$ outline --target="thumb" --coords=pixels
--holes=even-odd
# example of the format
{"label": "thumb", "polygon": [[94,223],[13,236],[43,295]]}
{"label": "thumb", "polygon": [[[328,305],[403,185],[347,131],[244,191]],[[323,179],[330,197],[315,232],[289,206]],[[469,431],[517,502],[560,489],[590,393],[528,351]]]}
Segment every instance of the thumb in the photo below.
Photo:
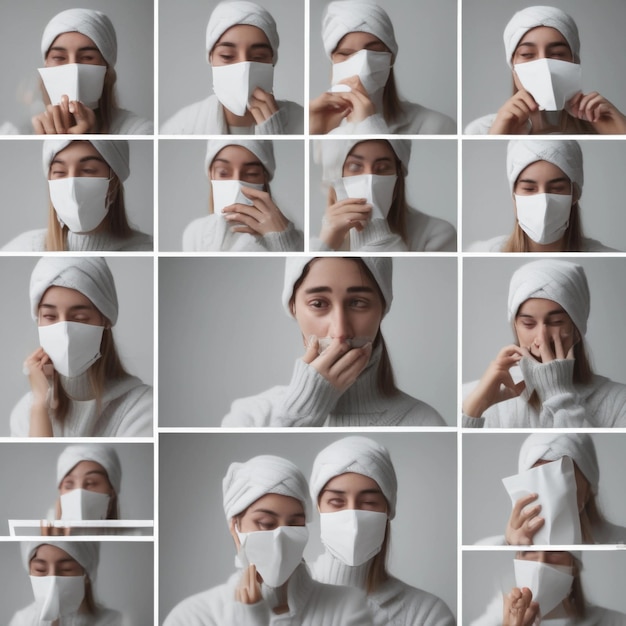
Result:
{"label": "thumb", "polygon": [[307,342],[307,348],[305,353],[303,357],[303,361],[308,364],[312,363],[319,355],[319,339],[315,335],[311,335]]}

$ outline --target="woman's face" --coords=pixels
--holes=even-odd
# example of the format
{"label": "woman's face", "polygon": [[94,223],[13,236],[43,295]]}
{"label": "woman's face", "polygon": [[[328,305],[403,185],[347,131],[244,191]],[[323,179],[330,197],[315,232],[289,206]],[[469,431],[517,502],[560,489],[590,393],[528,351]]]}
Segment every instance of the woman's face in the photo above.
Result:
{"label": "woman's face", "polygon": [[220,150],[211,163],[209,170],[209,176],[211,180],[238,180],[249,183],[266,184],[266,175],[264,167],[258,158],[249,150],[241,146],[229,145]]}
{"label": "woman's face", "polygon": [[66,474],[59,485],[59,493],[62,495],[67,493],[76,489],[81,489],[114,496],[115,492],[109,481],[106,470],[98,463],[93,461],[81,461]]}
{"label": "woman's face", "polygon": [[58,36],[54,41],[46,54],[45,67],[51,67],[68,64],[89,64],[94,65],[107,66],[106,61],[95,44],[89,37],[77,32],[66,32]]}
{"label": "woman's face", "polygon": [[214,46],[209,56],[209,61],[212,66],[221,66],[244,62],[258,62],[271,64],[273,60],[273,52],[268,38],[260,28],[250,25],[236,25],[225,31]]}
{"label": "woman's face", "polygon": [[526,560],[544,563],[549,565],[572,566],[574,565],[574,557],[569,552],[561,551],[521,551],[517,553],[516,558],[522,560]]}
{"label": "woman's face", "polygon": [[345,35],[339,42],[337,46],[331,55],[331,60],[333,64],[345,61],[354,54],[359,51],[364,49],[379,52],[390,52],[386,45],[379,39],[375,36],[364,32],[352,32]]}
{"label": "woman's face", "polygon": [[532,195],[542,193],[546,193],[564,195],[573,194],[572,182],[560,168],[549,162],[541,160],[530,164],[521,172],[514,186],[514,193],[518,195]]}
{"label": "woman's face", "polygon": [[38,547],[29,565],[29,574],[32,576],[81,576],[85,574],[83,567],[65,551],[58,547],[48,544],[43,544]]}
{"label": "woman's face", "polygon": [[84,177],[111,178],[111,168],[92,144],[88,141],[73,141],[71,144],[56,154],[51,162],[48,176],[49,180],[53,180],[71,177]]}
{"label": "woman's face", "polygon": [[[582,512],[586,505],[590,495],[591,487],[584,475],[575,462],[573,461],[576,486],[577,504],[579,513]],[[545,464],[553,462],[548,460],[540,459],[531,467],[538,467]]]}
{"label": "woman's face", "polygon": [[73,289],[57,286],[52,286],[46,290],[39,304],[38,326],[46,326],[61,322],[78,322],[98,326],[106,326],[106,319],[85,295]]}
{"label": "woman's face", "polygon": [[243,533],[261,531],[270,531],[282,526],[305,526],[306,521],[304,508],[301,502],[295,498],[288,496],[273,493],[264,495],[248,507],[244,513],[237,517],[237,526],[239,531]]}
{"label": "woman's face", "polygon": [[363,510],[386,513],[388,509],[386,499],[376,481],[361,474],[349,472],[335,477],[327,482],[318,498],[319,513],[330,513],[345,510]]}
{"label": "woman's face", "polygon": [[521,305],[515,319],[515,329],[520,347],[527,347],[535,359],[541,361],[541,346],[547,343],[555,354],[555,338],[559,336],[565,355],[580,338],[579,334],[570,317],[559,304],[551,300],[540,298],[530,298]]}
{"label": "woman's face", "polygon": [[318,258],[310,263],[308,273],[296,292],[294,304],[294,314],[306,343],[310,336],[338,338],[342,341],[357,338],[366,338],[372,341],[376,338],[383,315],[383,303],[377,285],[366,274],[355,260],[341,258]]}
{"label": "woman's face", "polygon": [[396,159],[396,155],[388,141],[382,140],[369,140],[358,143],[354,146],[346,158],[343,165],[342,176],[345,177],[368,174],[383,175],[397,175]]}

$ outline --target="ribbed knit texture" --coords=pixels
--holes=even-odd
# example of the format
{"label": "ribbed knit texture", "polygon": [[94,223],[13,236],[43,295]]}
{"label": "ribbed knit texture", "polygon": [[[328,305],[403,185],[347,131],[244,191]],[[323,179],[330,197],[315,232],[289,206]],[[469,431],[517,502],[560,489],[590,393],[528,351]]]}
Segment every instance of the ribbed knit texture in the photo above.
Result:
{"label": "ribbed knit texture", "polygon": [[[60,618],[59,622],[59,626],[123,626],[122,614],[114,610],[99,608],[96,615],[76,615]],[[9,626],[46,626],[52,624],[52,622],[43,622],[39,620],[39,616],[41,608],[34,603],[16,613],[10,621]]]}
{"label": "ribbed knit texture", "polygon": [[[107,233],[79,234],[68,231],[67,243],[69,251],[153,251],[153,240],[151,236],[139,231],[133,231],[130,237],[122,239],[113,236]],[[5,245],[1,250],[10,251],[45,251],[45,245],[46,229],[38,229],[23,233]]]}

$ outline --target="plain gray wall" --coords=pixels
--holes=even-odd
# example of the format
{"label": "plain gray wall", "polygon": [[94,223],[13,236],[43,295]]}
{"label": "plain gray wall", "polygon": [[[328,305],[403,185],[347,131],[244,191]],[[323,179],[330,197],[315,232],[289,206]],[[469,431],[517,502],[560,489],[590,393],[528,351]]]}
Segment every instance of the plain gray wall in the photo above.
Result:
{"label": "plain gray wall", "polygon": [[[472,544],[485,537],[504,534],[511,510],[511,501],[500,479],[518,473],[518,454],[526,435],[520,434],[467,434],[462,435],[463,447],[463,467],[462,471],[463,489],[463,544]],[[604,434],[592,433],[592,437],[597,451],[600,479],[597,500],[600,509],[607,520],[620,525],[626,525],[626,501],[623,497],[623,478],[626,473],[626,458],[623,454],[626,442],[626,434]]]}
{"label": "plain gray wall", "polygon": [[[1,57],[7,60],[2,66],[3,88],[0,92],[0,123],[8,121],[19,127],[21,133],[32,134],[31,117],[43,108],[37,69],[44,66],[41,51],[41,38],[47,23],[58,13],[69,8],[79,7],[104,11],[111,20],[116,31],[118,46],[118,53],[116,66],[118,102],[120,106],[148,119],[153,120],[154,103],[154,0],[133,0],[131,5],[125,0],[83,0],[74,4],[61,0],[25,0],[17,3],[3,0],[0,6],[4,27],[0,47]],[[27,96],[33,101],[32,106],[25,102]]]}
{"label": "plain gray wall", "polygon": [[[208,215],[208,200],[211,186],[204,170],[204,163],[207,146],[207,141],[202,139],[180,139],[172,140],[162,139],[158,141],[159,157],[159,249],[165,251],[182,251],[182,233],[190,222],[197,218]],[[273,145],[276,163],[276,171],[270,185],[272,196],[276,204],[298,229],[304,230],[304,140],[273,140]]]}
{"label": "plain gray wall", "polygon": [[[234,573],[235,549],[222,508],[222,480],[231,462],[247,460],[259,454],[273,454],[290,459],[299,467],[308,481],[315,455],[326,446],[347,435],[288,432],[267,434],[166,434],[160,436],[160,477],[159,513],[161,522],[159,540],[160,578],[159,609],[161,622],[176,603],[192,594],[223,583]],[[397,513],[392,523],[389,571],[408,584],[430,591],[445,600],[452,611],[456,612],[456,435],[452,433],[369,433],[365,435],[388,447],[399,483]],[[304,559],[311,564],[323,550],[319,537],[319,516],[314,505],[309,527],[310,537]]]}
{"label": "plain gray wall", "polygon": [[[3,164],[1,176],[1,184],[6,209],[3,213],[2,241],[0,247],[27,230],[47,228],[49,197],[47,179],[42,170],[42,151],[44,140],[0,140],[0,160]],[[124,194],[127,216],[132,226],[146,233],[152,234],[154,229],[153,172],[153,141],[134,140],[130,142],[130,163],[131,173],[124,185]]]}
{"label": "plain gray wall", "polygon": [[[160,0],[159,5],[159,119],[162,124],[181,108],[206,98],[213,93],[211,67],[207,62],[208,56],[205,45],[206,39],[206,28],[212,11],[219,2],[212,0],[203,3],[197,0]],[[259,0],[259,4],[268,10],[276,21],[280,41],[274,75],[274,94],[277,99],[294,101],[302,105],[304,101],[304,0]]]}
{"label": "plain gray wall", "polygon": [[[513,562],[515,551],[463,551],[463,590],[462,594],[463,608],[463,619],[458,624],[468,624],[481,615],[496,595],[501,595],[503,591],[508,593],[514,585]],[[583,568],[581,576],[583,590],[588,603],[626,613],[626,597],[624,593],[624,581],[626,577],[626,551],[601,552],[588,550],[583,553]]]}
{"label": "plain gray wall", "polygon": [[[9,436],[9,420],[10,412],[21,397],[29,391],[28,379],[22,372],[23,361],[38,347],[38,336],[36,323],[32,320],[30,312],[29,288],[30,276],[39,257],[12,257],[0,255],[0,293],[5,294],[0,300],[0,317],[3,323],[0,333],[0,341],[3,348],[0,364],[0,436]],[[119,319],[112,332],[123,363],[128,371],[148,384],[153,382],[153,345],[154,341],[153,324],[153,259],[144,257],[108,257],[107,261],[115,280],[119,304]]]}
{"label": "plain gray wall", "polygon": [[[118,610],[124,614],[123,626],[145,626],[154,623],[154,592],[153,587],[154,565],[154,551],[153,544],[148,542],[100,542],[100,558],[95,585],[95,601],[107,608]],[[22,562],[19,542],[14,541],[0,543],[0,578],[3,582],[0,594],[0,623],[7,624],[15,612],[31,604],[34,600],[30,579]],[[56,543],[62,549],[62,540],[46,540],[46,543]]]}
{"label": "plain gray wall", "polygon": [[[497,111],[512,94],[512,79],[504,51],[503,34],[506,25],[515,12],[534,4],[529,0],[462,0],[462,28],[463,32],[462,65],[463,128],[474,119]],[[623,60],[626,56],[626,41],[623,35],[623,28],[626,21],[626,3],[616,0],[598,0],[592,3],[585,0],[551,0],[548,4],[563,10],[571,16],[577,24],[580,36],[583,92],[597,91],[610,101],[623,113],[626,109],[626,84]]]}
{"label": "plain gray wall", "polygon": [[[257,394],[272,386],[289,384],[295,360],[304,354],[302,338],[295,320],[288,318],[281,304],[284,261],[278,258],[160,258],[159,263],[159,349],[160,425],[170,427],[219,426],[234,399]],[[432,405],[450,425],[456,425],[457,284],[457,261],[453,258],[414,258],[394,258],[394,302],[382,326],[398,385],[402,390]]]}
{"label": "plain gray wall", "polygon": [[[57,459],[67,444],[53,442],[47,443],[0,443],[0,476],[19,476],[20,489],[16,489],[13,480],[0,480],[0,534],[9,535],[8,519],[26,519],[35,520],[46,518],[48,510],[52,508],[58,496],[58,486],[56,478]],[[153,495],[154,491],[154,469],[153,448],[152,444],[134,443],[111,443],[119,455],[122,468],[122,486],[118,497],[122,519],[153,519],[154,511]]]}
{"label": "plain gray wall", "polygon": [[[506,171],[507,140],[464,140],[462,149],[463,175],[463,249],[476,241],[483,241],[499,235],[511,234],[515,221],[513,204]],[[602,141],[582,139],[580,143],[583,152],[584,184],[580,203],[582,222],[585,236],[599,240],[607,246],[626,251],[626,214],[621,209],[623,202],[621,184],[626,156],[626,143],[619,141]]]}
{"label": "plain gray wall", "polygon": [[[409,205],[427,214],[444,219],[456,226],[457,222],[457,140],[413,139],[408,174],[405,179],[407,198]],[[322,218],[327,204],[327,188],[322,185],[322,166],[314,161],[314,142],[311,146],[310,169],[309,175],[311,236],[319,236]],[[320,143],[327,140],[316,140]]]}
{"label": "plain gray wall", "polygon": [[[388,14],[393,25],[399,51],[394,66],[394,74],[401,99],[417,103],[445,114],[456,120],[457,116],[457,1],[449,0],[378,0],[380,4]],[[327,2],[322,0],[310,0],[310,98],[314,99],[330,87],[331,63],[324,50],[321,34],[321,20]]]}
{"label": "plain gray wall", "polygon": [[[501,349],[514,342],[514,336],[507,318],[507,304],[509,284],[513,272],[522,265],[537,259],[523,258],[463,258],[463,383],[478,380]],[[626,291],[622,288],[626,262],[624,258],[596,258],[578,255],[567,260],[582,266],[586,272],[591,296],[591,311],[586,332],[586,344],[594,372],[607,377],[617,382],[626,383],[622,355],[626,348],[625,336],[623,332],[623,312],[626,308]]]}

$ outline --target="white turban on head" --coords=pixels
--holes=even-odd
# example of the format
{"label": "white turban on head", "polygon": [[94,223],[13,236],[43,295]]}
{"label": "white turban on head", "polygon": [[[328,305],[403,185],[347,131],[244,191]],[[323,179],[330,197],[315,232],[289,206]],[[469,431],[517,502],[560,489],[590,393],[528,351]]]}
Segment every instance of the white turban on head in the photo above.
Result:
{"label": "white turban on head", "polygon": [[118,316],[118,301],[113,276],[104,258],[98,257],[44,257],[39,260],[32,273],[30,283],[30,292],[31,314],[34,320],[37,321],[40,301],[47,289],[52,286],[58,286],[73,289],[86,296],[107,319],[115,326]]}
{"label": "white turban on head", "polygon": [[584,181],[583,164],[583,156],[579,143],[574,140],[512,140],[508,142],[507,155],[507,174],[511,191],[513,191],[516,181],[523,170],[529,165],[538,161],[546,161],[560,168],[572,182],[577,184],[581,193]]}
{"label": "white turban on head", "polygon": [[273,177],[275,172],[276,166],[273,148],[273,144],[271,140],[235,139],[209,139],[207,145],[207,151],[205,156],[204,167],[205,174],[208,176],[209,169],[214,159],[221,150],[229,145],[240,146],[248,150],[257,157],[268,173],[270,181]]}
{"label": "white turban on head", "polygon": [[515,13],[505,28],[503,36],[507,62],[509,67],[513,67],[512,58],[516,48],[526,32],[534,28],[542,26],[557,29],[563,36],[569,45],[575,63],[580,63],[580,43],[578,31],[576,24],[570,16],[560,9],[548,6],[531,6]]}
{"label": "white turban on head", "polygon": [[310,516],[310,503],[306,479],[300,470],[291,462],[281,457],[270,455],[261,455],[252,458],[246,462],[232,462],[223,481],[223,505],[226,517],[229,521],[235,516],[241,513],[257,500],[267,494],[277,494],[291,497],[298,500],[302,503],[307,521]]}
{"label": "white turban on head", "polygon": [[276,64],[278,57],[279,37],[275,20],[269,12],[258,4],[245,0],[221,1],[211,13],[206,32],[206,50],[209,55],[225,31],[236,25],[249,25],[257,27],[265,33],[273,52],[273,64]]}
{"label": "white turban on head", "polygon": [[534,434],[525,439],[520,450],[518,464],[518,471],[521,472],[530,469],[538,460],[555,461],[565,456],[571,457],[590,484],[593,492],[597,494],[599,479],[599,467],[595,448],[592,438],[587,434],[568,434]]}
{"label": "white turban on head", "polygon": [[22,562],[27,572],[30,571],[30,562],[34,556],[37,549],[43,545],[51,545],[60,549],[65,552],[83,567],[92,582],[96,579],[99,556],[99,544],[96,542],[90,542],[64,541],[60,542],[39,541],[35,542],[21,542],[21,548]]}
{"label": "white turban on head", "polygon": [[325,485],[333,478],[346,473],[356,473],[370,478],[378,484],[389,505],[389,519],[393,519],[396,513],[397,491],[397,477],[388,451],[385,447],[373,440],[362,436],[353,436],[338,440],[323,449],[314,460],[310,481],[311,497],[316,504],[319,496]]}
{"label": "white turban on head", "polygon": [[107,473],[108,478],[116,494],[120,494],[122,473],[120,460],[116,451],[113,447],[107,445],[96,443],[97,444],[85,443],[81,444],[71,445],[65,448],[59,457],[57,463],[57,485],[59,485],[66,475],[79,463],[83,461],[92,461],[101,465]]}
{"label": "white turban on head", "polygon": [[[393,298],[392,277],[393,272],[392,259],[389,257],[358,257],[351,260],[359,261],[359,259],[363,261],[372,274],[382,294],[385,301],[385,308],[383,314],[386,315],[390,309]],[[282,300],[283,306],[288,315],[292,315],[289,303],[294,291],[295,284],[301,276],[306,265],[310,262],[319,257],[299,257],[286,257],[283,291],[282,294]]]}
{"label": "white turban on head", "polygon": [[551,300],[562,306],[582,336],[586,333],[588,316],[590,311],[590,294],[586,276],[582,266],[562,260],[545,259],[525,264],[514,273],[510,282],[508,301],[508,321],[513,321],[522,303],[531,298],[541,298]]}
{"label": "white turban on head", "polygon": [[[106,162],[116,174],[122,183],[129,177],[130,173],[129,159],[130,159],[128,140],[88,140],[100,154]],[[75,140],[70,139],[66,140],[44,140],[43,145],[42,159],[44,175],[48,176],[51,163],[56,155],[71,144]]]}
{"label": "white turban on head", "polygon": [[375,36],[385,44],[395,58],[398,52],[398,45],[396,41],[393,26],[389,17],[385,10],[371,0],[336,0],[328,4],[322,19],[322,36],[324,48],[328,56],[330,57],[340,41],[346,34],[353,32],[364,32]]}
{"label": "white turban on head", "polygon": [[102,12],[90,9],[75,8],[63,11],[51,19],[44,31],[41,44],[41,50],[44,61],[50,47],[58,36],[67,32],[78,32],[90,38],[97,47],[109,66],[114,67],[117,59],[117,42],[115,30],[109,18]]}

